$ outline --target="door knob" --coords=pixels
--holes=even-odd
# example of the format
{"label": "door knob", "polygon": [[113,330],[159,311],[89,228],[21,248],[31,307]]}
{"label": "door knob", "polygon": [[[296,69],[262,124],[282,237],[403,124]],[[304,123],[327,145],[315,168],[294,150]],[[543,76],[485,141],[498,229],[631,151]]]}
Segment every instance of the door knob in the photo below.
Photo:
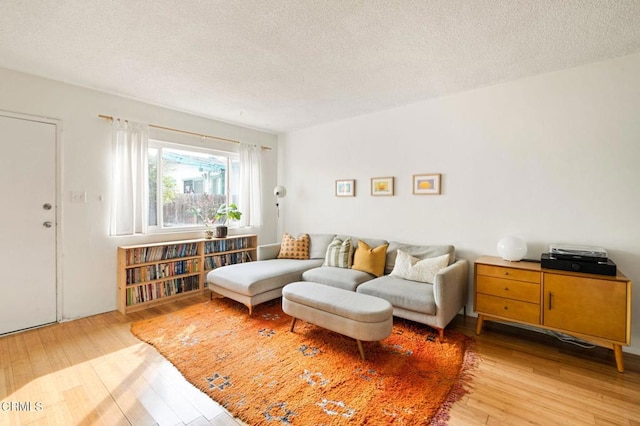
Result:
{"label": "door knob", "polygon": [[42,204],[44,205],[42,206],[44,210],[51,210],[52,206],[50,203],[44,203],[46,204]]}
{"label": "door knob", "polygon": [[52,222],[48,221],[45,221],[43,224],[43,226],[47,228],[51,228],[52,226]]}

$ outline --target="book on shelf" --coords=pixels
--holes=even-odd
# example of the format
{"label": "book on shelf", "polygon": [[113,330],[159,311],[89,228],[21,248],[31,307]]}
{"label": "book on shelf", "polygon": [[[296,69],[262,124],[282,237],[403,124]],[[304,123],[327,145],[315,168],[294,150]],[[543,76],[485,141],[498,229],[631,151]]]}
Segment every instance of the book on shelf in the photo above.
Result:
{"label": "book on shelf", "polygon": [[246,248],[250,247],[250,237],[246,237],[228,237],[227,239],[215,240],[205,242],[205,254],[217,253],[222,252],[238,250],[242,250]]}
{"label": "book on shelf", "polygon": [[129,306],[141,303],[149,302],[159,298],[166,297],[195,290],[199,290],[200,286],[199,276],[192,276],[167,280],[167,281],[152,283],[129,287],[126,291],[127,305]]}
{"label": "book on shelf", "polygon": [[184,274],[200,272],[200,263],[199,259],[191,259],[187,260],[167,263],[162,263],[139,267],[130,268],[126,270],[126,285],[147,281]]}
{"label": "book on shelf", "polygon": [[134,248],[128,250],[127,263],[129,265],[133,265],[143,263],[148,263],[163,260],[176,259],[174,258],[197,256],[198,243],[182,243],[178,244],[173,244],[162,246],[155,246]]}
{"label": "book on shelf", "polygon": [[249,262],[247,261],[251,261],[251,256],[246,252],[237,252],[233,253],[229,253],[205,257],[205,270],[209,270],[228,265]]}

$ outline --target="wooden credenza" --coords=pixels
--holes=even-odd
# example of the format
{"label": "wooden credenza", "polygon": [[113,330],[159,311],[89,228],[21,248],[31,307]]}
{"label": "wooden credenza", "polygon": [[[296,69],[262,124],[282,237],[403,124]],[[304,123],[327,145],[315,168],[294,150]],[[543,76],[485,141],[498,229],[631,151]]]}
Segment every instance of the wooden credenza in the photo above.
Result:
{"label": "wooden credenza", "polygon": [[484,320],[491,320],[520,323],[568,334],[600,346],[613,349],[618,372],[624,372],[622,345],[629,345],[631,332],[631,282],[619,270],[617,276],[610,276],[579,273],[541,268],[540,263],[523,261],[517,262],[509,262],[497,257],[485,256],[476,260],[474,278],[474,304],[478,317],[476,333],[480,335]]}

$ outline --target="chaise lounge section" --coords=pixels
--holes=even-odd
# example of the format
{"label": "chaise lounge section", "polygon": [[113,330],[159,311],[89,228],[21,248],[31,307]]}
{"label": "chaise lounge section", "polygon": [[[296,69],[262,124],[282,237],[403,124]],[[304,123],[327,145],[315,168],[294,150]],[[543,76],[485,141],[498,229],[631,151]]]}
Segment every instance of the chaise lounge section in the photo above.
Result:
{"label": "chaise lounge section", "polygon": [[302,280],[302,275],[305,271],[322,265],[323,259],[296,260],[292,259],[271,259],[261,260],[259,255],[258,261],[225,266],[213,270],[207,275],[208,287],[212,293],[235,300],[247,306],[250,316],[254,306],[282,296],[282,289],[286,284]]}
{"label": "chaise lounge section", "polygon": [[255,305],[281,297],[283,287],[287,284],[302,280],[302,274],[306,271],[320,266],[324,263],[326,250],[334,236],[326,234],[318,234],[310,238],[308,250],[308,259],[293,259],[277,258],[281,250],[281,243],[277,243],[257,246],[257,261],[226,266],[214,269],[207,274],[207,284],[212,296],[216,295],[226,297],[244,304],[248,308],[250,316]]}

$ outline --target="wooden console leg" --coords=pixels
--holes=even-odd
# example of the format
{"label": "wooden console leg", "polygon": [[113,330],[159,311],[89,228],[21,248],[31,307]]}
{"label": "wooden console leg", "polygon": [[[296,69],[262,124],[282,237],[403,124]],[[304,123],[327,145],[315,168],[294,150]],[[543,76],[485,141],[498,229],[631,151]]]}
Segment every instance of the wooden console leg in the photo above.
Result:
{"label": "wooden console leg", "polygon": [[481,314],[479,314],[477,318],[476,333],[477,335],[481,334],[484,318],[485,317]]}
{"label": "wooden console leg", "polygon": [[624,371],[624,365],[623,354],[621,345],[615,344],[613,346],[617,370],[618,372],[623,373]]}
{"label": "wooden console leg", "polygon": [[357,344],[359,352],[360,352],[360,357],[361,355],[362,360],[365,360],[365,357],[363,348],[362,344],[360,340],[357,340]]}
{"label": "wooden console leg", "polygon": [[297,319],[294,317],[293,317],[291,322],[290,331],[291,332],[295,331],[294,330],[295,324]]}

